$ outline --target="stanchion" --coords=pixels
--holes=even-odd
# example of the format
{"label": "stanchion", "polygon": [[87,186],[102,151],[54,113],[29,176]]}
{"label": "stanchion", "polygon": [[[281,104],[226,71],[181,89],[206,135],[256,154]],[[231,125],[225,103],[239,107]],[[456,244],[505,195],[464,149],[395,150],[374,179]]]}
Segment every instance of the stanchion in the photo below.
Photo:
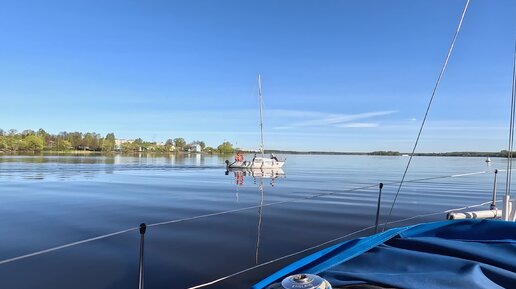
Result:
{"label": "stanchion", "polygon": [[376,217],[375,226],[375,233],[377,233],[378,232],[379,218],[381,203],[381,196],[383,187],[383,183],[379,183],[379,191],[377,207]]}
{"label": "stanchion", "polygon": [[144,287],[144,237],[146,230],[146,224],[141,222],[140,226],[140,230],[139,228],[141,238],[140,239],[140,249],[139,268],[139,289],[143,289]]}

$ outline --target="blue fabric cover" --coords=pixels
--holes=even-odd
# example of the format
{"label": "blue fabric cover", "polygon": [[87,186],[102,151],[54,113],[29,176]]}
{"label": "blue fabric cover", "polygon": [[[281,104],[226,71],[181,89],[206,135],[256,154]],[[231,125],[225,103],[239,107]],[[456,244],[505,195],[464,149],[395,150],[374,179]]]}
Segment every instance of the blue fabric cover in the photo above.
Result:
{"label": "blue fabric cover", "polygon": [[298,273],[306,273],[317,274],[326,279],[335,287],[346,285],[364,283],[402,288],[426,288],[430,289],[461,288],[516,288],[516,222],[510,222],[494,220],[455,220],[429,223],[392,229],[382,233],[341,243],[317,252],[291,264],[251,287],[253,289],[261,289],[290,275]]}

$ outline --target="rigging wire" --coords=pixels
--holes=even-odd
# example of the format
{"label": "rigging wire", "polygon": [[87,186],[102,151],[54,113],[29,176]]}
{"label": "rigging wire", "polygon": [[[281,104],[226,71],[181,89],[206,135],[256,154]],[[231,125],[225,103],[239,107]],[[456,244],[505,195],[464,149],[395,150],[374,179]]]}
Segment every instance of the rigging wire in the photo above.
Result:
{"label": "rigging wire", "polygon": [[118,235],[132,231],[138,230],[140,227],[131,228],[111,233],[74,242],[47,249],[20,256],[2,260],[0,261],[0,265],[16,261],[27,258],[32,257],[43,254],[48,253],[62,249],[82,244]]}
{"label": "rigging wire", "polygon": [[[290,200],[279,201],[266,204],[255,205],[242,208],[211,213],[189,217],[182,218],[148,224],[147,227],[153,227],[170,224],[217,216],[249,210],[256,209],[289,203],[294,203],[325,196],[338,195],[343,193],[347,193],[360,190],[364,190],[377,187],[377,183],[373,185],[369,185],[338,191],[320,193],[296,199]],[[139,230],[139,227],[134,227],[110,233],[70,243],[54,247],[23,255],[2,260],[0,260],[0,265],[1,265],[51,252],[78,245],[114,236],[133,231]],[[428,178],[414,179],[405,182],[416,182],[440,179],[475,175],[476,174],[483,174],[487,171],[481,171],[479,172],[433,177]],[[398,182],[385,183],[388,185],[397,184]]]}
{"label": "rigging wire", "polygon": [[[399,194],[408,170],[410,166],[412,159],[416,149],[423,129],[433,101],[435,95],[445,71],[452,52],[459,33],[467,10],[469,5],[470,0],[467,0],[464,8],[457,28],[450,46],[446,57],[437,80],[434,87],[423,119],[415,142],[407,164],[400,183],[388,215],[386,220],[389,221],[391,215]],[[382,231],[384,231],[386,227],[385,228],[385,224]],[[384,223],[387,224],[388,222]]]}
{"label": "rigging wire", "polygon": [[[508,172],[506,176],[506,185],[505,198],[507,199],[510,195],[512,175],[512,157],[514,138],[514,126],[515,118],[516,96],[516,40],[515,43],[514,59],[513,68],[513,78],[512,89],[511,108],[510,119],[509,140],[507,156],[507,170]],[[506,219],[509,213],[507,211],[508,207],[504,207],[504,219]]]}

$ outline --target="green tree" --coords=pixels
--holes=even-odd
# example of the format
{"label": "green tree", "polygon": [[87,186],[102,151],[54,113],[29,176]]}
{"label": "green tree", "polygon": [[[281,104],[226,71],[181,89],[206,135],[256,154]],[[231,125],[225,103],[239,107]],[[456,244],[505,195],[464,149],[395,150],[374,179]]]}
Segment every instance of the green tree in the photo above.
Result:
{"label": "green tree", "polygon": [[116,139],[114,133],[108,133],[102,143],[102,150],[105,151],[114,151],[115,149],[115,141]]}
{"label": "green tree", "polygon": [[83,148],[84,149],[89,148],[89,149],[93,148],[94,141],[94,137],[92,133],[88,132],[86,133],[85,133],[81,143]]}
{"label": "green tree", "polygon": [[174,147],[174,141],[172,139],[168,139],[165,143],[164,150],[165,151],[169,152],[172,151],[172,147]]}
{"label": "green tree", "polygon": [[0,135],[0,151],[6,151],[8,150],[7,147],[6,137],[5,137],[2,135]]}
{"label": "green tree", "polygon": [[176,148],[181,149],[185,147],[186,146],[186,142],[184,138],[175,138],[174,140],[174,144]]}
{"label": "green tree", "polygon": [[36,133],[33,130],[29,129],[22,131],[21,135],[23,136],[21,137],[26,137],[30,135],[34,135]]}
{"label": "green tree", "polygon": [[82,133],[78,132],[67,133],[67,139],[71,144],[74,149],[78,149],[82,142]]}
{"label": "green tree", "polygon": [[224,142],[216,148],[221,153],[233,153],[234,151],[233,145],[230,142],[226,141]]}
{"label": "green tree", "polygon": [[203,151],[207,153],[210,153],[211,154],[215,152],[215,149],[211,147],[207,146],[209,147],[205,147]]}
{"label": "green tree", "polygon": [[13,151],[25,151],[30,149],[27,149],[27,144],[25,140],[23,139],[14,139]]}
{"label": "green tree", "polygon": [[43,139],[37,136],[33,135],[29,135],[24,139],[25,145],[25,150],[32,151],[34,152],[43,150],[44,146],[44,142]]}
{"label": "green tree", "polygon": [[3,142],[4,142],[5,150],[10,151],[14,151],[18,148],[16,139],[12,136],[5,136]]}
{"label": "green tree", "polygon": [[90,148],[96,151],[100,150],[101,146],[101,139],[102,139],[100,134],[93,132],[92,135],[92,142],[90,146]]}
{"label": "green tree", "polygon": [[40,128],[36,133],[37,136],[43,139],[45,147],[51,149],[55,147],[56,137],[57,136],[48,133],[42,128]]}
{"label": "green tree", "polygon": [[71,150],[73,148],[71,143],[67,140],[62,140],[62,139],[57,141],[57,145],[56,146],[58,150],[62,151]]}
{"label": "green tree", "polygon": [[130,143],[131,142],[126,142],[121,145],[121,150],[124,152],[136,151],[138,149],[138,145],[134,142]]}
{"label": "green tree", "polygon": [[42,128],[40,128],[36,133],[37,136],[43,138],[45,141],[49,136],[49,134]]}

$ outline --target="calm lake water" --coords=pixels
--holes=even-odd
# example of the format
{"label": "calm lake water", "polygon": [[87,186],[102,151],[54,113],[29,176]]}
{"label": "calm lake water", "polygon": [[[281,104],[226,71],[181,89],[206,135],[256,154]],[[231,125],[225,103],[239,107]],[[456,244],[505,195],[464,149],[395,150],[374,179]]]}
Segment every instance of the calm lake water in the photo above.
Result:
{"label": "calm lake water", "polygon": [[[171,221],[177,222],[149,227],[145,236],[145,288],[187,288],[208,282],[374,225],[379,181],[384,183],[381,222],[385,220],[409,157],[328,156],[288,155],[283,175],[274,178],[255,176],[238,172],[225,173],[224,160],[231,157],[193,155],[179,156],[26,156],[0,155],[0,231],[0,261],[77,241],[136,227],[142,222],[149,224]],[[0,265],[0,288],[137,288],[139,247],[139,231],[133,231]],[[495,168],[505,169],[505,159],[495,159],[487,165],[482,158],[435,157],[415,157],[405,183],[392,214],[391,222],[423,214],[439,213],[390,225],[395,226],[445,219],[444,210],[490,201]],[[252,270],[205,288],[246,288],[292,261],[313,252],[309,251]],[[504,191],[505,171],[498,174],[499,196]],[[374,233],[372,228],[341,240]],[[234,212],[223,214],[208,215],[229,210]],[[448,177],[468,173],[479,173],[464,176]]]}

